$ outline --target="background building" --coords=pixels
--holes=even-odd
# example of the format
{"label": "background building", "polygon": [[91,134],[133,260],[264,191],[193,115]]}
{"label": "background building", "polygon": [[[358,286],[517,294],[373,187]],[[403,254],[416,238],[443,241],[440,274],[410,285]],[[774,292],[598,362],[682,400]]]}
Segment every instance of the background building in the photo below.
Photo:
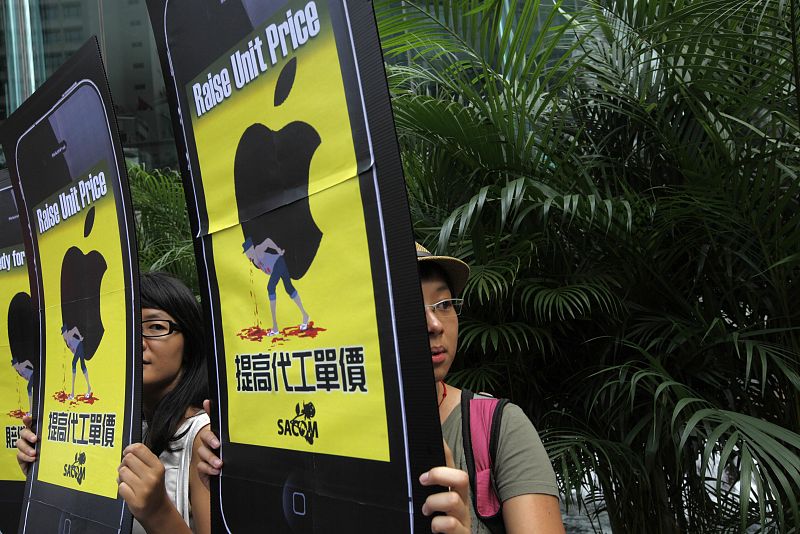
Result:
{"label": "background building", "polygon": [[169,112],[158,56],[144,0],[0,0],[0,121],[4,120],[42,83],[93,35],[98,37],[107,72],[122,142],[127,159],[151,167],[177,167],[177,162]]}

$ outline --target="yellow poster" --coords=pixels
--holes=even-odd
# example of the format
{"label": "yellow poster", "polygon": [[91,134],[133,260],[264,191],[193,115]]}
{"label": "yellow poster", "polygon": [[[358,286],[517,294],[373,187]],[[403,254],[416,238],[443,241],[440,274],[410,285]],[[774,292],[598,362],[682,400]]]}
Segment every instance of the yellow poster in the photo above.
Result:
{"label": "yellow poster", "polygon": [[30,412],[34,374],[38,360],[38,348],[33,340],[38,333],[35,311],[31,301],[27,267],[19,219],[10,186],[0,188],[0,429],[4,438],[0,456],[0,480],[25,481],[16,459],[16,441],[23,427],[22,417]]}
{"label": "yellow poster", "polygon": [[374,288],[359,173],[371,164],[357,158],[333,27],[326,2],[291,2],[273,14],[185,86],[201,174],[208,230],[218,291],[221,332],[215,332],[223,347],[229,435],[231,442],[389,462],[389,443]]}
{"label": "yellow poster", "polygon": [[93,82],[86,80],[74,85],[31,126],[16,139],[15,162],[27,214],[26,229],[32,233],[33,257],[36,289],[33,303],[39,315],[43,362],[37,391],[40,441],[34,472],[37,481],[116,500],[117,496],[116,470],[120,463],[123,441],[131,437],[130,407],[134,364],[133,304],[129,232],[126,218],[121,215],[119,168],[108,119],[99,89]]}
{"label": "yellow poster", "polygon": [[[113,473],[120,462],[126,387],[125,358],[119,358],[119,347],[126,347],[126,292],[116,208],[110,182],[111,172],[107,161],[102,161],[80,174],[86,178],[66,187],[32,209],[35,214],[44,213],[49,206],[60,206],[60,223],[37,218],[36,225],[43,294],[45,298],[44,318],[46,365],[42,393],[44,418],[38,477],[41,481],[116,499],[117,485]],[[68,218],[64,218],[71,210],[75,210]]]}

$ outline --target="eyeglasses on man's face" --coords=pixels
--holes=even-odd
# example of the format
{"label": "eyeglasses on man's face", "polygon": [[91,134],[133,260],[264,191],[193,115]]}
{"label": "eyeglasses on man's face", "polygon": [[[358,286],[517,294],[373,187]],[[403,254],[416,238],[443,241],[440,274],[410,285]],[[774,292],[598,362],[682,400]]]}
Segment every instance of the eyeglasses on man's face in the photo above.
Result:
{"label": "eyeglasses on man's face", "polygon": [[438,302],[431,304],[425,304],[424,306],[426,310],[430,310],[438,317],[455,317],[461,314],[463,303],[463,299],[457,298],[451,298],[447,299],[444,299]]}
{"label": "eyeglasses on man's face", "polygon": [[174,332],[179,332],[180,330],[179,326],[174,322],[166,319],[155,319],[151,320],[142,320],[142,336],[146,338],[154,338],[163,337],[171,334]]}

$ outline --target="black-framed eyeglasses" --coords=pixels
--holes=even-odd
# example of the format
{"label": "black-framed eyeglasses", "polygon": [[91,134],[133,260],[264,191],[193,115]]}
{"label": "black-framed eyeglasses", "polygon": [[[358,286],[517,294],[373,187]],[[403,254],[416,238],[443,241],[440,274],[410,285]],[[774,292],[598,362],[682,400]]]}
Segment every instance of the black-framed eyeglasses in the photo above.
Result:
{"label": "black-framed eyeglasses", "polygon": [[426,311],[429,309],[438,317],[455,317],[460,315],[463,305],[463,299],[457,298],[452,298],[448,299],[444,299],[438,302],[431,304],[424,304]]}
{"label": "black-framed eyeglasses", "polygon": [[174,332],[180,332],[180,326],[171,320],[161,319],[154,319],[150,320],[142,320],[142,336],[146,338],[154,338],[163,337],[171,334]]}

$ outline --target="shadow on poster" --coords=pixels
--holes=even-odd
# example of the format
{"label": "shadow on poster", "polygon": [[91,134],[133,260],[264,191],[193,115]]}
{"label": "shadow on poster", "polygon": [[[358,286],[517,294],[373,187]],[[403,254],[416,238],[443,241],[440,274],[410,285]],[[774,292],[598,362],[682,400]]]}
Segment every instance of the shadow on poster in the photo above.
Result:
{"label": "shadow on poster", "polygon": [[294,0],[288,2],[153,0],[147,2],[172,100],[178,140],[188,159],[182,162],[210,324],[208,329],[214,349],[211,369],[224,470],[212,486],[214,527],[231,532],[256,532],[267,524],[277,532],[351,532],[370,524],[386,525],[386,532],[430,531],[430,521],[419,511],[427,493],[416,478],[431,466],[443,464],[442,441],[406,196],[373,13],[369,2]]}
{"label": "shadow on poster", "polygon": [[121,148],[117,139],[115,119],[96,39],[90,40],[7,120],[0,130],[0,139],[7,157],[26,243],[26,256],[31,283],[27,302],[18,294],[11,299],[14,304],[33,312],[37,320],[35,335],[17,341],[10,339],[12,351],[20,342],[28,351],[40,347],[31,371],[39,384],[33,401],[38,455],[27,481],[18,532],[107,533],[130,530],[131,518],[117,492],[116,476],[124,446],[140,439],[139,397],[141,374],[137,271],[131,212]]}
{"label": "shadow on poster", "polygon": [[25,479],[17,463],[15,443],[23,427],[22,417],[32,412],[31,404],[35,382],[35,371],[39,356],[36,344],[38,336],[35,310],[32,305],[22,232],[8,172],[3,169],[0,173],[0,431],[3,437],[3,444],[0,453],[0,532],[13,532],[17,529],[21,508]]}

